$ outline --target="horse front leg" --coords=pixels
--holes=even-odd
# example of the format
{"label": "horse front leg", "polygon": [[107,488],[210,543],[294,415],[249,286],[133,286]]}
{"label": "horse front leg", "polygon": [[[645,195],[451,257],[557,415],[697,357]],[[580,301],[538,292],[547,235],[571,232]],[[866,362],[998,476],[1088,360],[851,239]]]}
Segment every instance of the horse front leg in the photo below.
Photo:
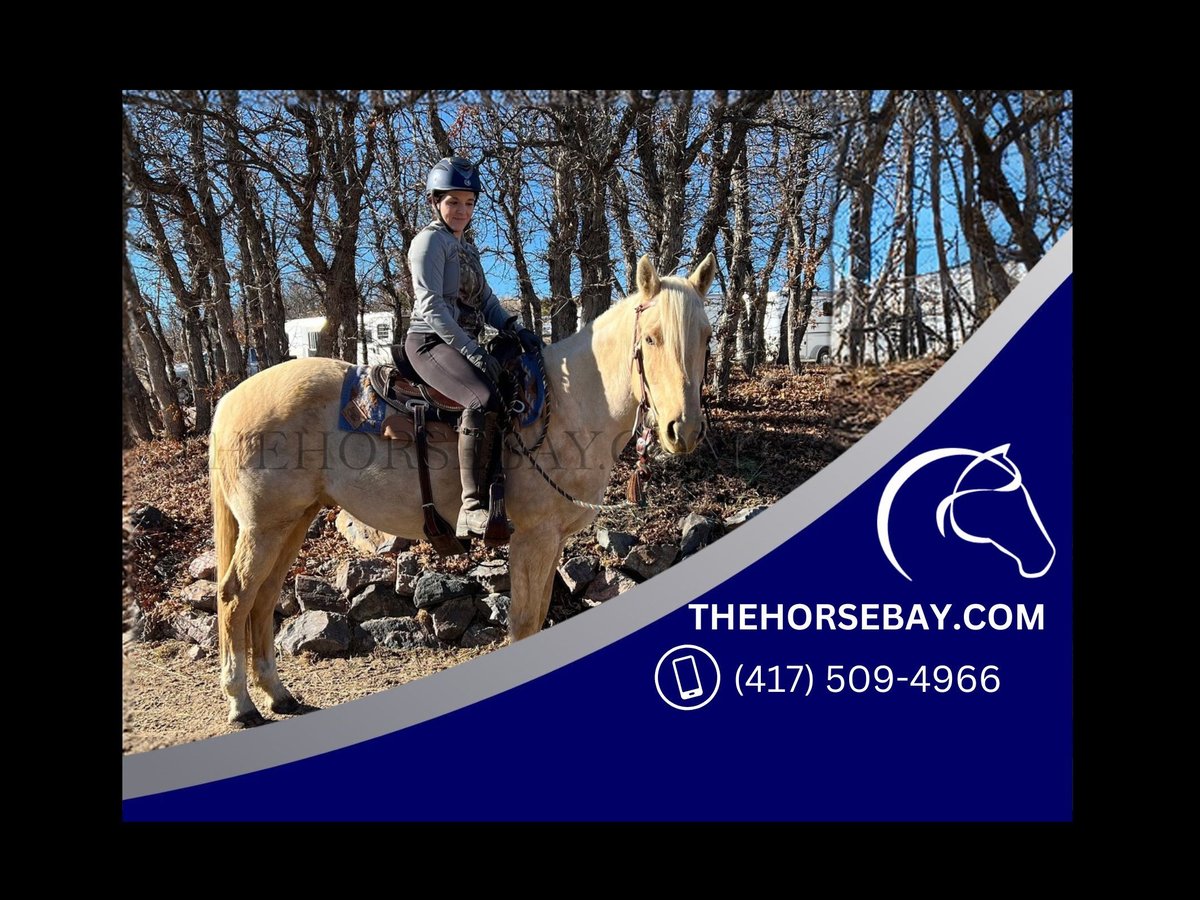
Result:
{"label": "horse front leg", "polygon": [[511,539],[509,561],[512,591],[508,625],[510,643],[538,632],[545,620],[550,603],[554,577],[565,541],[564,536],[557,529],[519,529]]}

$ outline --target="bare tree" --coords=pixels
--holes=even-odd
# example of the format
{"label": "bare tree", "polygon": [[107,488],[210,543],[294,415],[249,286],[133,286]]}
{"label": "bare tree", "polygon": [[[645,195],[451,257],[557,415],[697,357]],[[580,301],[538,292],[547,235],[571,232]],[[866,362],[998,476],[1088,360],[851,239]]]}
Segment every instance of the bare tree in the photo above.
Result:
{"label": "bare tree", "polygon": [[521,224],[525,206],[526,182],[525,147],[529,142],[519,116],[501,110],[489,94],[483,93],[481,122],[485,140],[492,146],[494,163],[493,192],[512,253],[513,265],[517,275],[518,290],[524,319],[534,333],[541,335],[542,331],[540,302],[534,287],[532,274],[525,250]]}
{"label": "bare tree", "polygon": [[939,285],[942,304],[945,350],[948,355],[954,349],[953,312],[956,299],[960,300],[956,286],[950,276],[941,208],[941,185],[942,141],[938,100],[934,92],[926,91],[924,97],[929,116],[931,137],[930,156],[930,201],[932,210],[934,234],[938,263]]}
{"label": "bare tree", "polygon": [[[973,313],[976,323],[985,320],[1012,289],[1012,282],[1000,259],[995,238],[988,224],[986,215],[976,191],[975,165],[975,151],[971,139],[959,128],[961,185],[951,169],[954,180],[960,227],[969,252],[974,302]],[[945,92],[948,100],[951,92]]]}
{"label": "bare tree", "polygon": [[[1033,126],[1043,118],[1057,117],[1064,107],[1062,92],[1029,92],[1015,95],[1021,102],[1019,111],[1013,108],[1009,91],[977,91],[968,92],[946,91],[946,98],[958,121],[964,145],[969,143],[976,170],[976,182],[979,200],[997,205],[1010,228],[1018,257],[1030,270],[1044,254],[1043,244],[1036,231],[1039,209],[1036,166],[1028,138]],[[1023,160],[1025,204],[1023,208],[1003,169],[1004,152],[1010,144],[1015,144]],[[995,120],[993,110],[1000,105],[1007,115],[993,135],[987,132],[986,122]]]}
{"label": "bare tree", "polygon": [[749,185],[745,145],[732,167],[732,183],[734,218],[731,239],[727,246],[726,267],[729,274],[722,311],[720,315],[716,338],[717,345],[712,380],[712,394],[715,401],[723,400],[728,390],[734,346],[744,308],[743,294],[751,287],[752,271],[750,256],[751,233]]}
{"label": "bare tree", "polygon": [[147,305],[126,252],[123,256],[123,279],[126,309],[147,361],[147,371],[154,397],[162,417],[164,432],[170,438],[178,440],[183,436],[184,426],[169,355],[164,349],[146,311]]}
{"label": "bare tree", "polygon": [[241,259],[241,283],[244,305],[249,323],[247,335],[257,349],[260,363],[264,368],[281,362],[289,351],[284,325],[285,315],[283,306],[277,256],[261,214],[261,208],[254,176],[248,165],[240,136],[242,127],[238,117],[239,92],[224,89],[221,93],[223,117],[219,120],[223,136],[225,161],[232,200],[237,213],[237,236]]}
{"label": "bare tree", "polygon": [[[160,271],[164,274],[180,309],[196,410],[196,431],[206,433],[210,426],[213,399],[211,382],[204,361],[205,323],[201,316],[204,300],[184,281],[158,208],[158,199],[168,197],[168,192],[145,189],[155,183],[148,170],[140,147],[126,117],[123,150],[123,169],[130,186],[140,200],[138,207],[143,222],[151,234],[152,245],[140,248],[156,260]],[[195,242],[183,241],[185,250],[193,258],[197,252]]]}
{"label": "bare tree", "polygon": [[550,298],[551,342],[561,340],[577,330],[578,309],[571,286],[573,252],[578,240],[579,221],[578,210],[578,190],[574,173],[568,163],[568,153],[564,148],[553,149],[550,158],[553,171],[553,214],[550,223],[546,255],[549,292]]}
{"label": "bare tree", "polygon": [[710,113],[710,132],[712,136],[708,157],[708,173],[709,199],[697,233],[695,259],[703,259],[709,252],[713,252],[719,230],[726,225],[732,183],[732,172],[735,162],[744,153],[747,134],[760,110],[773,95],[774,91],[745,91],[731,104],[728,91],[716,91]]}
{"label": "bare tree", "polygon": [[562,158],[577,174],[580,238],[576,253],[579,262],[581,283],[580,308],[583,322],[590,322],[609,307],[612,294],[612,279],[610,255],[610,234],[607,216],[607,193],[611,172],[625,144],[637,112],[647,101],[635,93],[627,97],[622,109],[616,92],[552,91],[547,102],[547,109],[566,152]]}
{"label": "bare tree", "polygon": [[848,184],[850,199],[849,240],[851,260],[851,275],[848,286],[850,308],[849,339],[851,364],[860,364],[864,358],[867,311],[867,296],[871,280],[871,226],[876,187],[884,151],[897,111],[899,91],[888,91],[878,110],[871,110],[873,91],[863,90],[845,96],[846,104],[857,119],[857,133],[851,144],[851,154],[844,167],[842,177]]}
{"label": "bare tree", "polygon": [[[787,225],[787,264],[784,285],[788,298],[780,331],[780,362],[786,362],[793,373],[801,371],[800,346],[810,320],[818,270],[832,243],[834,214],[841,198],[835,182],[835,151],[828,110],[813,90],[790,94],[780,111],[787,151],[779,167],[779,191],[783,199],[782,215]],[[843,159],[848,151],[850,130],[844,128],[837,144],[836,158]]]}

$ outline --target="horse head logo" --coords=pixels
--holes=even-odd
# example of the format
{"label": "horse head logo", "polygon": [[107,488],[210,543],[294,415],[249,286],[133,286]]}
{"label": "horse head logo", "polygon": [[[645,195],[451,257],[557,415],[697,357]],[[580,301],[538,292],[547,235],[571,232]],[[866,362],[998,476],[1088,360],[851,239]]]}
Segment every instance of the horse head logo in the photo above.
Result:
{"label": "horse head logo", "polygon": [[[1016,561],[1020,575],[1025,578],[1041,578],[1050,568],[1056,554],[1056,549],[1043,524],[1027,488],[1023,485],[1020,471],[1007,455],[1011,444],[1004,444],[984,453],[962,448],[944,448],[925,452],[911,459],[894,474],[883,491],[877,511],[877,532],[882,549],[892,566],[908,580],[913,581],[897,560],[889,536],[889,520],[892,504],[901,487],[918,471],[933,462],[952,457],[967,457],[971,460],[962,471],[952,490],[936,507],[936,524],[941,535],[945,537],[947,518],[955,535],[970,543],[989,544]],[[1049,558],[1040,570],[1029,571],[1019,555],[993,536],[972,533],[961,526],[955,511],[955,503],[971,495],[979,497],[1024,498],[1024,506],[1049,550]],[[1004,539],[1011,544],[1012,540],[1006,530]],[[1004,503],[1011,508],[1011,500]],[[1031,521],[1019,516],[1025,523]]]}

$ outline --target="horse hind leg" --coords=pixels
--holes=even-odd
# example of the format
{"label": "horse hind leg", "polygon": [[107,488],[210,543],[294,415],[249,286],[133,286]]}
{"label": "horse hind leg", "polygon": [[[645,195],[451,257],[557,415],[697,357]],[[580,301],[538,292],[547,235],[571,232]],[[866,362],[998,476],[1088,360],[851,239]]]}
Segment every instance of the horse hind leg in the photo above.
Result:
{"label": "horse hind leg", "polygon": [[218,626],[222,673],[220,682],[229,702],[229,723],[246,727],[261,725],[265,722],[249,695],[247,687],[247,658],[252,640],[252,612],[261,587],[274,569],[284,544],[290,534],[257,532],[243,527],[238,533],[230,565],[218,582]]}
{"label": "horse hind leg", "polygon": [[291,714],[301,711],[301,705],[284,685],[278,675],[274,643],[274,612],[288,572],[305,539],[309,526],[322,506],[318,502],[305,511],[300,521],[294,526],[284,542],[274,566],[259,590],[250,615],[249,625],[253,680],[270,698],[270,711],[279,714]]}

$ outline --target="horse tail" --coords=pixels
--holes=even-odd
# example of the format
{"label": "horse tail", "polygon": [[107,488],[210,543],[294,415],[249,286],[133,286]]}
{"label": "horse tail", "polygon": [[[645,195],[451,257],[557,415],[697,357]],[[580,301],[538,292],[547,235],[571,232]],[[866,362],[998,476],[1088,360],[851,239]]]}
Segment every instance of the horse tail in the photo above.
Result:
{"label": "horse tail", "polygon": [[215,427],[210,438],[210,488],[214,527],[214,539],[217,561],[217,579],[218,585],[229,570],[231,563],[239,531],[239,525],[226,499],[221,461],[217,457],[218,442]]}

